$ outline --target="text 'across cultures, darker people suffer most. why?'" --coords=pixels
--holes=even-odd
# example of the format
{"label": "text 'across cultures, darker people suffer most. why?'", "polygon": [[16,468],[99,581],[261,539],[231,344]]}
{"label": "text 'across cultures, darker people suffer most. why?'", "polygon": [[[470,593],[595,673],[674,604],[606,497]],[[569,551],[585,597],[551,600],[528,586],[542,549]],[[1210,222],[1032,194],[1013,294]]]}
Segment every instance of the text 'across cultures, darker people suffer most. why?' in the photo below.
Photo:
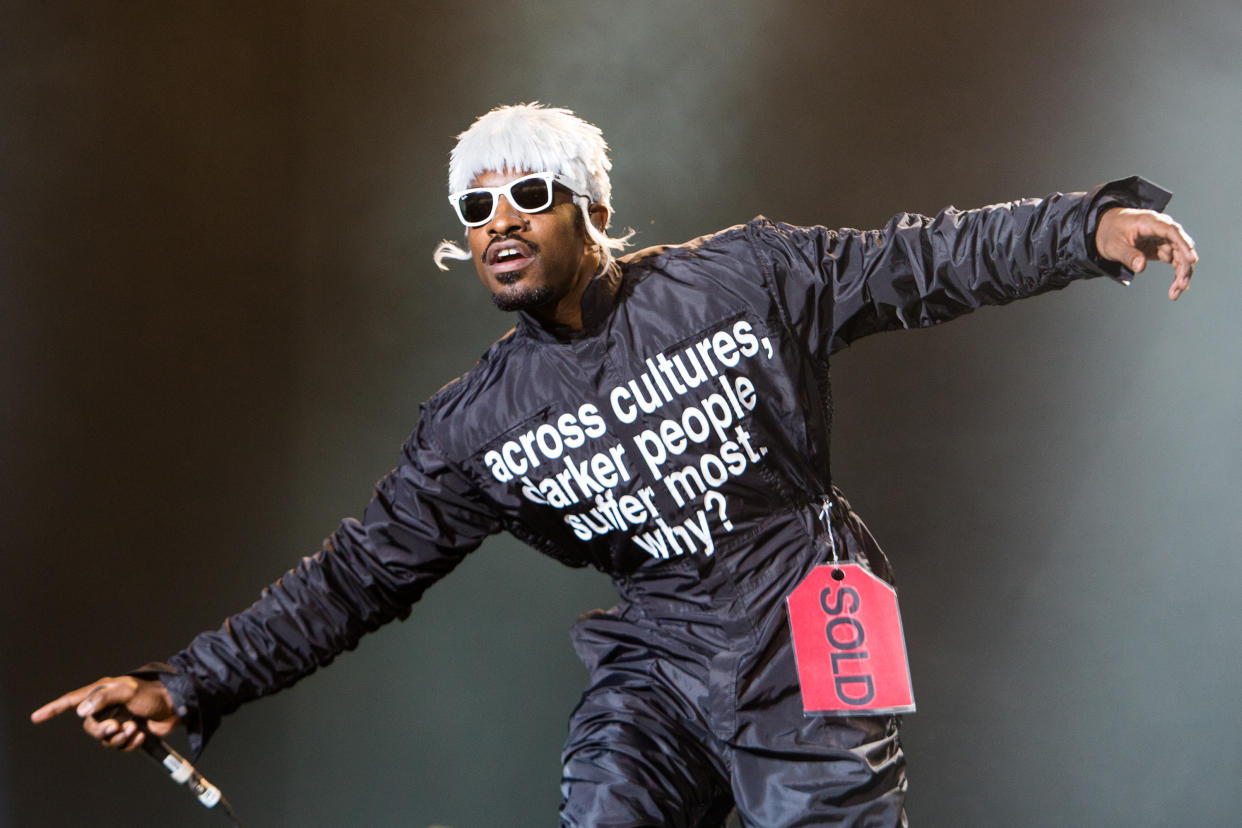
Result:
{"label": "text 'across cultures, darker people suffer most. why?'", "polygon": [[[646,360],[647,371],[609,390],[609,415],[622,425],[684,403],[691,391],[712,389],[656,425],[633,434],[628,443],[620,438],[582,459],[568,453],[609,435],[609,419],[590,401],[558,415],[487,452],[482,459],[497,482],[517,482],[524,499],[565,511],[564,521],[583,542],[616,531],[632,531],[649,524],[656,528],[633,534],[632,541],[655,559],[700,552],[708,556],[716,551],[708,520],[715,520],[726,533],[732,530],[727,500],[718,487],[763,459],[768,449],[755,443],[744,421],[759,403],[753,382],[735,369],[754,357],[773,358],[770,339],[756,335],[750,323],[743,320],[710,332],[671,356],[662,352]],[[683,521],[670,523],[656,506],[657,486],[662,486],[679,511],[700,502],[701,506]],[[692,443],[706,448],[697,462],[670,468]],[[614,488],[635,479],[634,467],[641,469],[648,484],[617,497]]]}

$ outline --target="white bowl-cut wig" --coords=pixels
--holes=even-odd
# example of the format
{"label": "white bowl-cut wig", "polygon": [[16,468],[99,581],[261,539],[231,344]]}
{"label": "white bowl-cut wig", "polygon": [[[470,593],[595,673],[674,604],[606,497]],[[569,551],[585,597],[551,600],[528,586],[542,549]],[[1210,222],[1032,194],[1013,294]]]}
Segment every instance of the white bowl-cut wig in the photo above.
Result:
{"label": "white bowl-cut wig", "polygon": [[[588,210],[590,203],[599,203],[612,212],[609,172],[611,165],[601,130],[564,108],[543,107],[538,102],[498,107],[481,116],[465,131],[460,134],[450,157],[448,185],[449,194],[467,189],[474,178],[483,172],[509,170],[534,172],[549,171],[559,174],[576,194],[575,201],[581,210],[587,234],[601,249],[601,268],[607,268],[616,253],[625,247],[632,233],[614,239],[594,226]],[[470,260],[470,252],[444,239],[435,251],[434,261],[441,270],[447,270],[444,259]]]}

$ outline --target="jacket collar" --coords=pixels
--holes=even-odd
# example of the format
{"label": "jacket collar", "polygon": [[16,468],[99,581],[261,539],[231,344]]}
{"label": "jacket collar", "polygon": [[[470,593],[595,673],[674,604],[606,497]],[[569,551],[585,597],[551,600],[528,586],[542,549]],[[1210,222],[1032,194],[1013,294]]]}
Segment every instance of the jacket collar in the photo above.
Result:
{"label": "jacket collar", "polygon": [[518,328],[538,341],[565,342],[577,340],[596,334],[610,315],[616,303],[622,279],[622,271],[615,259],[607,268],[593,278],[584,292],[581,302],[583,326],[579,331],[559,324],[547,324],[525,311],[518,311]]}

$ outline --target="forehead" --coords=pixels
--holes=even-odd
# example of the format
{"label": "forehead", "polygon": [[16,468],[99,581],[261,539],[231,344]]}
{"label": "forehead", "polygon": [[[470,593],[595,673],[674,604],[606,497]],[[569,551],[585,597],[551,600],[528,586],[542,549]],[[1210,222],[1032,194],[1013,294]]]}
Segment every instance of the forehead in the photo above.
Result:
{"label": "forehead", "polygon": [[493,170],[485,170],[475,175],[470,181],[469,187],[495,187],[502,186],[514,180],[531,174],[536,171],[522,169],[514,170],[505,168],[499,171]]}

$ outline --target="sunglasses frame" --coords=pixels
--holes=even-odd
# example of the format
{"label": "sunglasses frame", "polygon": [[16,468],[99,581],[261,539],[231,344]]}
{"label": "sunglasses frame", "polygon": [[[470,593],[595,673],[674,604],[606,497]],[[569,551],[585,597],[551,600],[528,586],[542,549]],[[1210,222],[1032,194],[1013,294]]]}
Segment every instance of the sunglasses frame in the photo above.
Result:
{"label": "sunglasses frame", "polygon": [[[551,207],[555,197],[553,184],[562,184],[575,198],[583,196],[570,189],[562,175],[549,171],[542,171],[517,178],[500,187],[474,187],[449,195],[448,199],[461,223],[468,228],[480,227],[492,221],[498,208],[500,195],[504,195],[511,205],[521,212],[531,214],[541,212]],[[513,187],[532,179],[542,180],[546,184],[548,195],[547,202],[537,209],[525,209],[514,202],[511,193]],[[462,211],[461,200],[472,193],[488,193],[492,196],[491,210],[485,219],[473,222],[467,221]]]}

